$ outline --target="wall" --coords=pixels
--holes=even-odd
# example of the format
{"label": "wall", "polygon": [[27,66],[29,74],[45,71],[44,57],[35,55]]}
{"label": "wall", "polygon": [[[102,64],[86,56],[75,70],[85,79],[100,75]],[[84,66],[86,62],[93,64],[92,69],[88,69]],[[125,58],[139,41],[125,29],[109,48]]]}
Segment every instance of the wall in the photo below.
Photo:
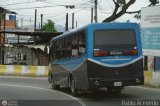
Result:
{"label": "wall", "polygon": [[22,75],[27,76],[47,76],[48,74],[48,66],[40,66],[26,65],[0,65],[0,75],[20,75],[24,76]]}

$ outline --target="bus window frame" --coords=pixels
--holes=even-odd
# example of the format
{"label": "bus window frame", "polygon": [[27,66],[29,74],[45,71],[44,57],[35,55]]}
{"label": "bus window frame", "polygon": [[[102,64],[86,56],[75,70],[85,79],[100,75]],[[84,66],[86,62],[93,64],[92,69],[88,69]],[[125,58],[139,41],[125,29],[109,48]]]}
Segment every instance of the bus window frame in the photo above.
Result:
{"label": "bus window frame", "polygon": [[[93,35],[93,54],[92,52],[94,58],[95,57],[105,57],[103,56],[94,56],[95,42],[95,32],[98,30],[132,30],[133,31],[135,36],[134,35],[135,39],[135,46],[137,47],[137,51],[139,51],[138,45],[137,42],[137,35],[136,30],[131,28],[127,29],[126,28],[124,29],[98,29],[94,30]],[[111,56],[135,56],[133,55],[108,55]],[[136,55],[138,55],[140,53],[138,52]]]}
{"label": "bus window frame", "polygon": [[[78,58],[82,56],[82,55],[86,53],[86,29],[82,29],[84,30],[77,31],[76,33],[74,32],[70,34],[63,36],[60,38],[53,40],[52,43],[50,50],[51,50],[51,53],[52,60],[50,61],[57,60],[58,60],[70,58]],[[72,56],[72,49],[74,49],[74,47],[77,51],[75,56]],[[80,49],[78,48],[82,47],[84,48],[84,52],[80,54]],[[79,40],[80,36],[79,38],[80,34],[78,33],[81,33],[81,40],[82,38],[81,46],[79,42],[80,38]],[[55,56],[53,59],[54,54],[55,54]],[[63,50],[65,50],[65,54],[64,52]],[[54,52],[53,54],[52,52]]]}

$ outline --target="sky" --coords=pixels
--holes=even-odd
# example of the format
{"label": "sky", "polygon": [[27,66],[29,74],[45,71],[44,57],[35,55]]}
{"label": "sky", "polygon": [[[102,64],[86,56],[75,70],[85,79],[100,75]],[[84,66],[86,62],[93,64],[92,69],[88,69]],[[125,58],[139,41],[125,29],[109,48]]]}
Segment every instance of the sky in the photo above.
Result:
{"label": "sky", "polygon": [[[90,23],[91,21],[91,7],[93,7],[95,5],[93,4],[94,0],[0,0],[0,6],[10,10],[13,11],[15,11],[17,14],[18,25],[20,26],[22,22],[22,24],[23,26],[28,25],[32,25],[34,24],[34,20],[35,8],[36,6],[37,12],[37,22],[39,25],[40,21],[40,14],[43,14],[43,20],[45,24],[49,18],[50,19],[55,22],[55,24],[64,26],[65,24],[65,19],[66,13],[69,13],[69,27],[71,27],[71,19],[73,11],[75,14],[75,23],[77,20],[77,23],[78,27],[83,26]],[[110,16],[114,9],[114,5],[112,1],[113,0],[98,0],[98,22],[102,22],[103,20],[109,16]],[[128,11],[140,10],[142,7],[146,7],[149,3],[148,0],[136,0],[135,4],[129,7]],[[140,21],[132,17],[135,15],[133,15],[126,14],[115,21],[120,22],[125,22],[128,20],[130,20],[130,22],[138,22]],[[73,9],[68,9],[64,6],[66,5],[75,5],[75,8]],[[23,19],[23,24],[22,21],[22,17]]]}

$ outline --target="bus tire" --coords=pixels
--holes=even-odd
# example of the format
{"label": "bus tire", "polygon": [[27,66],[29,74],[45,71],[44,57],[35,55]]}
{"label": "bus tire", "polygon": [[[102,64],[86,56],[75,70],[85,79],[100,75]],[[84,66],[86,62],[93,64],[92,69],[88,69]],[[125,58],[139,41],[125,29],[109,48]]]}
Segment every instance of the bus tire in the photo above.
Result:
{"label": "bus tire", "polygon": [[52,77],[52,82],[51,83],[52,87],[54,90],[58,90],[60,87],[60,85],[55,84],[54,80],[53,79]]}
{"label": "bus tire", "polygon": [[70,82],[70,87],[72,95],[76,97],[77,95],[78,97],[78,91],[75,87],[75,83],[76,83],[73,77],[71,77]]}
{"label": "bus tire", "polygon": [[52,77],[51,73],[48,73],[48,82],[51,83],[52,83]]}

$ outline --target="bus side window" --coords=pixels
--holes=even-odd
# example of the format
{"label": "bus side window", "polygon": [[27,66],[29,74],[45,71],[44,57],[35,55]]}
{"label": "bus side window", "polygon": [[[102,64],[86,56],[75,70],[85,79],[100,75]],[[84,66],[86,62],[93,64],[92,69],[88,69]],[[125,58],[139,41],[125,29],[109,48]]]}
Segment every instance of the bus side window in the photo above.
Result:
{"label": "bus side window", "polygon": [[72,35],[72,57],[78,57],[78,35],[77,37],[74,33],[74,35]]}
{"label": "bus side window", "polygon": [[67,39],[67,44],[66,42],[67,50],[67,57],[70,58],[71,56],[71,49],[72,47],[71,36],[68,36]]}
{"label": "bus side window", "polygon": [[56,53],[56,59],[61,59],[61,39],[57,41],[57,45],[56,48],[57,46]]}
{"label": "bus side window", "polygon": [[61,51],[62,53],[62,58],[66,58],[66,51],[65,47],[66,49],[65,38],[62,38],[62,47]]}
{"label": "bus side window", "polygon": [[49,52],[49,60],[50,62],[53,61],[53,46],[51,46]]}
{"label": "bus side window", "polygon": [[86,42],[85,37],[85,33],[84,32],[80,32],[79,34],[78,32],[79,42],[79,49],[78,47],[79,51],[78,49],[79,53],[79,56],[83,55],[85,52],[86,48],[86,44],[85,40]]}
{"label": "bus side window", "polygon": [[56,50],[55,49],[55,42],[53,41],[49,49],[49,60],[50,62],[54,60],[56,58],[55,55]]}
{"label": "bus side window", "polygon": [[52,54],[51,52],[52,58],[52,62],[55,58],[56,60],[56,43],[54,41],[51,48],[51,50]]}

